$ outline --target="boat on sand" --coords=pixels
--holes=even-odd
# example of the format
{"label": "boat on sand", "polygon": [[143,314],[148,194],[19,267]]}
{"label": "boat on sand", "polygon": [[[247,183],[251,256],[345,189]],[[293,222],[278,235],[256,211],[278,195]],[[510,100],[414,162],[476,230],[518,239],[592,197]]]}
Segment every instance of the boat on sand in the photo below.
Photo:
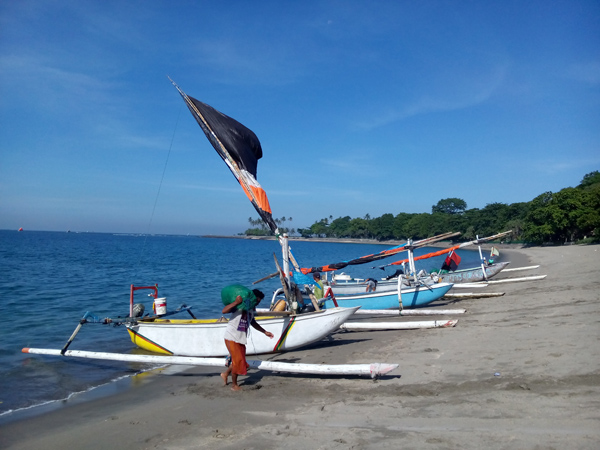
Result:
{"label": "boat on sand", "polygon": [[[133,343],[143,349],[159,354],[204,357],[224,356],[228,354],[223,338],[228,320],[216,319],[203,320],[197,319],[171,319],[158,317],[139,320],[134,323],[127,324],[127,329]],[[318,341],[337,330],[360,307],[348,308],[338,308],[284,316],[273,313],[269,316],[257,317],[258,323],[266,330],[274,334],[275,338],[271,339],[250,327],[246,346],[248,354],[261,354],[287,351],[299,348]]]}

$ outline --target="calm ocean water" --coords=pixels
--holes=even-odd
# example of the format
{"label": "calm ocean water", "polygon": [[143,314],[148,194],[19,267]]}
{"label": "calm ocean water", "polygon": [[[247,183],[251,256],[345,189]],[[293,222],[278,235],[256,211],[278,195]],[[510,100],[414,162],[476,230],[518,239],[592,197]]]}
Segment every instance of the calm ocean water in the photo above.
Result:
{"label": "calm ocean water", "polygon": [[[62,348],[87,310],[99,317],[127,316],[129,311],[129,290],[131,283],[137,286],[158,284],[159,296],[166,297],[170,310],[182,304],[192,305],[195,315],[200,318],[219,317],[221,311],[220,292],[223,287],[234,282],[247,285],[275,271],[273,252],[281,260],[280,246],[274,241],[231,239],[216,239],[187,236],[143,236],[88,233],[67,233],[0,230],[0,304],[7,319],[1,328],[0,365],[0,417],[13,411],[67,398],[73,393],[85,391],[113,380],[152,368],[148,365],[105,361],[69,359],[20,353],[23,347]],[[377,252],[390,247],[385,245],[302,242],[291,242],[292,252],[303,268],[347,260]],[[69,349],[128,353],[136,351],[124,327],[96,324],[85,324]],[[367,264],[346,268],[346,272],[356,277],[383,277],[385,273]],[[269,302],[274,290],[280,287],[278,277],[255,286],[266,293],[264,304]],[[460,251],[464,268],[478,264],[478,252]],[[444,256],[422,262],[417,261],[417,268],[429,269],[441,266]],[[153,306],[146,290],[136,293],[136,303],[145,303],[147,312]],[[417,256],[435,249],[424,248],[417,251]]]}

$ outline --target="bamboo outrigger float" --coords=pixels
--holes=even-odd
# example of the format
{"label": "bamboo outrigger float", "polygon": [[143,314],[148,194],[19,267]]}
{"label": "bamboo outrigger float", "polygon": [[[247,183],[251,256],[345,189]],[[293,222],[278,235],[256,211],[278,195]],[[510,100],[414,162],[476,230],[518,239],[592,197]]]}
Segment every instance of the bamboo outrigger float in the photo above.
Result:
{"label": "bamboo outrigger float", "polygon": [[360,322],[362,321],[347,322],[341,325],[339,329],[346,330],[411,330],[420,329],[441,328],[454,327],[458,322],[457,318],[452,320],[417,321],[409,322],[411,321],[399,322]]}
{"label": "bamboo outrigger float", "polygon": [[[384,375],[396,369],[400,365],[379,363],[363,364],[327,365],[321,364],[302,364],[271,361],[249,360],[247,362],[251,368],[276,372],[296,373],[322,375],[354,375],[363,376],[367,375],[374,378]],[[114,353],[68,350],[63,354],[61,350],[55,349],[23,348],[22,353],[34,354],[108,360],[156,364],[175,364],[195,366],[223,367],[224,363],[223,359],[217,358],[209,358],[174,356],[118,354]]]}
{"label": "bamboo outrigger float", "polygon": [[439,315],[445,315],[464,314],[467,309],[440,310],[442,309],[417,309],[395,310],[391,310],[387,309],[383,310],[363,310],[361,309],[355,312],[354,317],[362,315],[387,316],[416,316]]}
{"label": "bamboo outrigger float", "polygon": [[509,272],[518,271],[531,270],[536,269],[540,267],[540,265],[532,265],[534,266],[517,267],[504,269],[503,272]]}
{"label": "bamboo outrigger float", "polygon": [[488,293],[482,292],[477,292],[475,293],[449,293],[444,296],[444,298],[449,299],[469,299],[484,298],[501,297],[506,294],[502,292],[492,292]]}
{"label": "bamboo outrigger float", "polygon": [[532,276],[525,277],[511,278],[507,278],[495,280],[491,280],[487,281],[487,283],[492,284],[498,284],[514,282],[515,282],[538,281],[546,278],[548,276],[546,275],[536,275]]}

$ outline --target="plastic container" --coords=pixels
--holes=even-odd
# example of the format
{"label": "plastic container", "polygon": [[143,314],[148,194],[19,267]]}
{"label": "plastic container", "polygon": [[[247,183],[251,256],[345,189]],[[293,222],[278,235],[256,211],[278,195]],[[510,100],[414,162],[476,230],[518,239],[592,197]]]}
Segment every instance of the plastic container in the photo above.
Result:
{"label": "plastic container", "polygon": [[153,305],[155,314],[158,315],[163,315],[167,313],[167,305],[166,298],[164,297],[162,298],[156,298]]}

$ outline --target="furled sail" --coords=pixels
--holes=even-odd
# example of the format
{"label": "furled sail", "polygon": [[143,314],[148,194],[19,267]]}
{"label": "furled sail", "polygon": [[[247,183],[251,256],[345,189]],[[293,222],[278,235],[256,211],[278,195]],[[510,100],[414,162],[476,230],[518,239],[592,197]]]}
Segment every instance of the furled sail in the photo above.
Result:
{"label": "furled sail", "polygon": [[357,265],[371,262],[391,256],[406,250],[406,245],[391,248],[376,254],[367,255],[362,257],[351,260],[334,263],[316,267],[306,268],[301,268],[300,271],[304,274],[319,272],[325,272],[338,270],[350,265]]}
{"label": "furled sail", "polygon": [[421,247],[441,240],[451,238],[460,234],[457,232],[449,232],[429,238],[427,238],[419,241],[390,248],[378,253],[365,256],[351,260],[326,265],[317,267],[305,268],[301,268],[300,271],[305,274],[319,272],[327,272],[341,269],[349,265],[356,265],[368,263],[389,257],[404,251],[406,251]]}
{"label": "furled sail", "polygon": [[277,237],[279,233],[278,228],[273,218],[267,195],[257,180],[257,164],[262,155],[262,150],[260,142],[255,133],[234,119],[218,111],[212,107],[185,94],[174,82],[170,80],[177,89],[194,117],[217,152],[227,165],[241,186],[262,219]]}
{"label": "furled sail", "polygon": [[[433,252],[425,254],[420,256],[414,257],[414,261],[425,259],[427,259],[449,253],[461,248],[472,245],[478,245],[485,242],[505,236],[513,232],[509,230],[488,237],[480,238],[443,249]],[[388,266],[402,265],[409,262],[409,259],[405,259],[397,261],[378,267],[382,269]]]}
{"label": "furled sail", "polygon": [[[456,245],[451,247],[450,247],[433,252],[429,253],[420,256],[416,256],[412,259],[415,261],[425,259],[427,259],[445,254],[455,250],[459,248],[464,247],[464,245]],[[401,265],[409,262],[409,259],[405,259],[396,261],[380,267],[379,268],[383,269],[384,267],[397,265]],[[467,243],[470,245],[472,242]]]}

